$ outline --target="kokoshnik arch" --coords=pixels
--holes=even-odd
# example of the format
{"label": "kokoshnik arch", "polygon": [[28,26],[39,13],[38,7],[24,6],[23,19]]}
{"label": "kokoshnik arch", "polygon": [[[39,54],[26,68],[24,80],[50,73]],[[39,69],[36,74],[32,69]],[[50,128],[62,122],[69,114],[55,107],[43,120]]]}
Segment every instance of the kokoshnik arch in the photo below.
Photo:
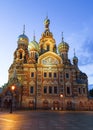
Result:
{"label": "kokoshnik arch", "polygon": [[14,106],[18,107],[22,107],[34,109],[42,109],[63,110],[93,110],[93,100],[89,99],[88,96],[88,80],[87,75],[80,70],[78,66],[78,59],[75,54],[75,51],[72,61],[68,58],[69,44],[64,41],[63,34],[62,37],[62,41],[58,44],[58,48],[56,45],[55,38],[54,40],[53,35],[50,31],[49,24],[50,26],[50,21],[47,17],[44,21],[44,31],[39,41],[37,43],[34,35],[33,39],[30,43],[28,38],[25,34],[25,29],[24,27],[23,34],[19,35],[17,45],[17,47],[14,53],[14,57],[13,62],[10,67],[9,70],[9,78],[7,86],[3,91],[3,103],[6,99],[8,103],[8,100],[12,97],[8,94],[11,85],[15,85],[16,89],[15,90],[14,102]]}

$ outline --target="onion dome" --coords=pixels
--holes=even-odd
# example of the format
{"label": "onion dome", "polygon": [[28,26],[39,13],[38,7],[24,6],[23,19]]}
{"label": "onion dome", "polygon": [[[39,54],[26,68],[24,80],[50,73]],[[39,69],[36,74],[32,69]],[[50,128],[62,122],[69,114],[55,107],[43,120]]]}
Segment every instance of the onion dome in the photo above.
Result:
{"label": "onion dome", "polygon": [[73,61],[77,61],[78,63],[78,59],[75,55],[73,58]]}
{"label": "onion dome", "polygon": [[75,52],[75,48],[74,50],[74,55],[73,60],[73,64],[76,65],[78,64],[78,57],[77,59]]}
{"label": "onion dome", "polygon": [[69,48],[69,45],[65,42],[64,42],[63,38],[64,40],[63,36],[63,32],[62,35],[62,42],[58,45],[58,49],[59,53],[64,52],[68,52]]}
{"label": "onion dome", "polygon": [[23,44],[28,45],[29,41],[28,37],[25,35],[25,26],[24,24],[23,33],[24,34],[19,35],[18,40],[18,44]]}
{"label": "onion dome", "polygon": [[30,42],[28,46],[29,51],[38,51],[39,53],[39,44],[36,42],[35,37],[34,35],[33,41]]}

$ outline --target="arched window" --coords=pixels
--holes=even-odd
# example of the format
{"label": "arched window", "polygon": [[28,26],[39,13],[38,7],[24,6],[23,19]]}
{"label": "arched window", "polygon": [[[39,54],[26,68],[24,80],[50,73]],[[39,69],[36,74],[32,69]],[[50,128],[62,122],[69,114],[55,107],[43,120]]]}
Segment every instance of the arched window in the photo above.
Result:
{"label": "arched window", "polygon": [[70,95],[70,87],[67,86],[67,94]]}
{"label": "arched window", "polygon": [[52,88],[53,87],[49,86],[49,94],[52,94]]}
{"label": "arched window", "polygon": [[18,58],[22,59],[22,52],[20,52],[20,57]]}
{"label": "arched window", "polygon": [[47,88],[48,87],[44,86],[44,94],[48,93],[47,92]]}
{"label": "arched window", "polygon": [[47,51],[51,50],[50,49],[50,46],[48,44],[47,46]]}

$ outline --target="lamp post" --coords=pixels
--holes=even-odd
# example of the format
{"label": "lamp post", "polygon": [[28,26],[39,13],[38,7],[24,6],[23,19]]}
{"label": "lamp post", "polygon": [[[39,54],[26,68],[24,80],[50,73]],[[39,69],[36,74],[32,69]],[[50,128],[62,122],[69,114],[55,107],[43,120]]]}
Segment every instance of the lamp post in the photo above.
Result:
{"label": "lamp post", "polygon": [[64,109],[64,105],[63,98],[64,98],[63,94],[60,94],[60,98],[62,99],[62,106]]}
{"label": "lamp post", "polygon": [[11,94],[10,107],[10,113],[14,112],[13,111],[12,109],[13,101],[13,91],[15,90],[15,86],[13,86],[15,85],[11,86]]}

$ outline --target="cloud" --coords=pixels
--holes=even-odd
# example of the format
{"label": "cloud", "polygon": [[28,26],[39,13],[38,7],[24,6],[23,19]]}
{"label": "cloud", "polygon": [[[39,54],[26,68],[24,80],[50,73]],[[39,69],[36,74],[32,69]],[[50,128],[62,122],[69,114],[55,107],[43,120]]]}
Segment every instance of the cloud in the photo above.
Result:
{"label": "cloud", "polygon": [[89,90],[92,89],[93,89],[93,84],[90,84],[89,86]]}
{"label": "cloud", "polygon": [[70,53],[70,58],[73,57],[73,52],[74,54],[73,50],[75,47],[76,53],[77,58],[78,56],[79,64],[78,62],[79,66],[79,69],[83,72],[87,74],[88,78],[89,90],[92,87],[93,83],[93,28],[92,30],[93,24],[93,19],[91,20],[87,23],[84,23],[84,26],[80,29],[82,30],[75,31],[71,34],[68,36],[67,40],[70,46],[69,55]]}
{"label": "cloud", "polygon": [[80,61],[79,59],[79,65],[92,64],[93,62],[93,40],[91,39],[86,39],[82,45],[80,50],[79,51],[79,57]]}

